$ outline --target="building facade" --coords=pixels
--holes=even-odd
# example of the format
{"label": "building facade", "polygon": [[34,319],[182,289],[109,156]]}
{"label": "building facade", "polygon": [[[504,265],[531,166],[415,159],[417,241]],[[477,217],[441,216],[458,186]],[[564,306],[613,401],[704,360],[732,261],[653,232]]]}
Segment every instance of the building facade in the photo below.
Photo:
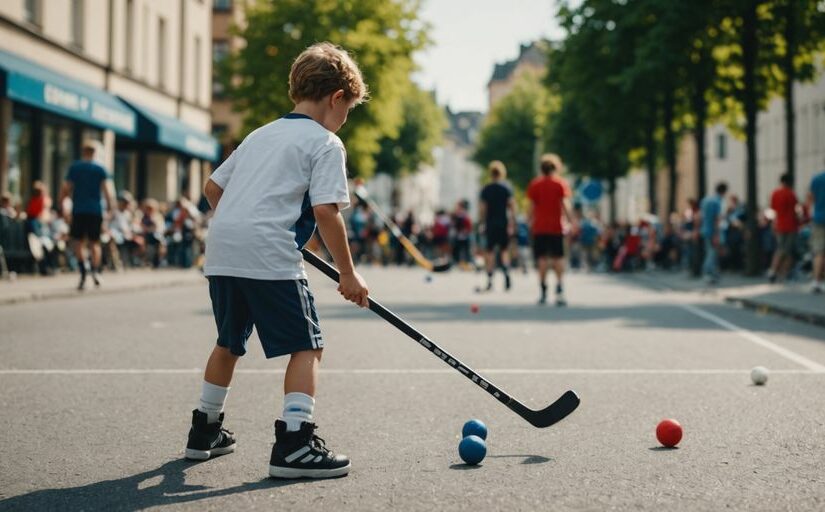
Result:
{"label": "building facade", "polygon": [[[217,69],[225,58],[230,54],[237,52],[245,43],[244,39],[233,33],[233,29],[243,27],[245,23],[246,0],[214,0],[212,18],[212,47],[213,69]],[[212,75],[212,134],[220,142],[223,159],[240,143],[242,131],[243,117],[240,113],[234,110],[232,102],[226,97],[224,84],[218,79],[217,72]]]}
{"label": "building facade", "polygon": [[533,42],[526,45],[520,45],[519,55],[516,59],[495,65],[492,76],[487,85],[488,93],[488,111],[492,110],[494,104],[507,95],[522,76],[528,74],[539,76],[545,74],[547,67],[547,57],[543,42]]}
{"label": "building facade", "polygon": [[138,198],[150,197],[169,202],[184,194],[197,200],[205,176],[218,156],[217,142],[209,135],[211,127],[211,0],[6,0],[0,3],[0,189],[24,200],[28,197],[33,181],[42,179],[55,195],[70,163],[78,157],[81,143],[87,139],[99,140],[104,150],[99,157],[113,175],[117,191],[129,190]]}

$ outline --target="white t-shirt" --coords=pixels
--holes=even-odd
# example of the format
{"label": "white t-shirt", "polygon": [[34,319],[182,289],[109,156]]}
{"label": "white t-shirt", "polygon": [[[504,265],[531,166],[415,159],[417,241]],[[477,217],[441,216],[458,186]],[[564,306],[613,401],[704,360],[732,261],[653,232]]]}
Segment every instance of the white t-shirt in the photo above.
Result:
{"label": "white t-shirt", "polygon": [[293,113],[254,130],[211,176],[211,180],[224,190],[209,227],[204,272],[206,276],[229,276],[268,280],[284,280],[305,279],[306,275],[298,245],[306,242],[315,226],[311,206],[336,203],[340,210],[349,206],[344,145],[337,136],[307,116]]}

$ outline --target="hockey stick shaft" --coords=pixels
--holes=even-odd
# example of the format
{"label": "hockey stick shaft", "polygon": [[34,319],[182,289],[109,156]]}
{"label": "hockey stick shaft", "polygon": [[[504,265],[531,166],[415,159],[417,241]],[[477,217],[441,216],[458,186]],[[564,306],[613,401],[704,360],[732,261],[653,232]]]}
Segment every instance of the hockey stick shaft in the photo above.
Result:
{"label": "hockey stick shaft", "polygon": [[[394,326],[476,384],[515,412],[522,416],[526,407],[501,390],[425,336],[385,307],[373,299],[369,297],[369,309]],[[302,249],[302,253],[306,261],[335,281],[339,283],[339,273],[334,267],[307,249]]]}
{"label": "hockey stick shaft", "polygon": [[398,240],[411,257],[422,267],[429,271],[433,271],[435,266],[433,263],[422,254],[411,240],[405,236],[397,224],[384,213],[373,200],[368,197],[365,193],[359,190],[353,191],[358,199],[366,203],[374,213],[376,213],[381,220],[390,231],[394,237]]}

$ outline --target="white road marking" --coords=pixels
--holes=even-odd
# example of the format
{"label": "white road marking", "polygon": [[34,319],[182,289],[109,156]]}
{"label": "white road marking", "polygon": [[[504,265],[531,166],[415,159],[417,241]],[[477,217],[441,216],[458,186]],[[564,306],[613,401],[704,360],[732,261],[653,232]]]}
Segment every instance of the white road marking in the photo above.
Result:
{"label": "white road marking", "polygon": [[[479,369],[478,373],[483,375],[506,374],[538,375],[569,374],[596,375],[707,375],[749,374],[750,369],[588,369],[499,369]],[[131,375],[164,374],[179,375],[200,374],[204,371],[198,368],[156,369],[124,368],[126,369],[0,369],[0,376],[5,375]],[[398,375],[421,374],[433,375],[444,374],[460,374],[452,369],[400,369],[322,369],[319,373],[334,375]],[[237,369],[234,374],[256,374],[277,375],[285,373],[285,369],[277,368],[275,369]],[[782,369],[770,370],[771,374],[825,374],[825,368],[818,370]]]}
{"label": "white road marking", "polygon": [[789,360],[804,367],[809,370],[818,373],[825,372],[825,366],[761,337],[750,331],[740,327],[711,313],[690,304],[676,304],[684,309],[698,316],[733,332],[742,338],[769,350],[784,357]]}

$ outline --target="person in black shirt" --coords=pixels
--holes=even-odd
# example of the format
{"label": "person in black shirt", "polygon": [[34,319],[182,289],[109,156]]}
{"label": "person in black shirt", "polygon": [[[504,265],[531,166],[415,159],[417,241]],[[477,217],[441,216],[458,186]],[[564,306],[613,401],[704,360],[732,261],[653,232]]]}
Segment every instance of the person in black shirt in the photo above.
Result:
{"label": "person in black shirt", "polygon": [[509,247],[509,242],[515,231],[515,204],[512,189],[506,181],[506,169],[503,163],[499,161],[492,161],[488,167],[492,181],[482,189],[480,196],[479,221],[480,227],[486,238],[485,256],[488,281],[486,290],[492,289],[492,278],[495,266],[497,251],[500,259],[500,267],[505,277],[505,289],[510,290],[511,282],[508,269],[510,264]]}

